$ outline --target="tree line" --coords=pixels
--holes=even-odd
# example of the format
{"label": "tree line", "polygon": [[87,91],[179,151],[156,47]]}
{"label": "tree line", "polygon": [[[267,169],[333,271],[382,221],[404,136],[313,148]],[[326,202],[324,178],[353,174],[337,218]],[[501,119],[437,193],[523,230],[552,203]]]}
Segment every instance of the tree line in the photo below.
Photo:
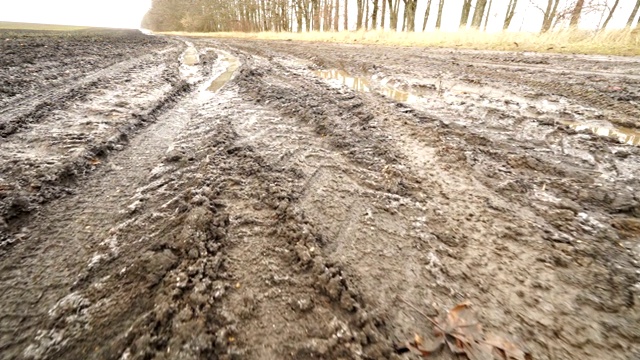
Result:
{"label": "tree line", "polygon": [[[445,3],[457,2],[462,5],[459,21],[460,28],[486,29],[494,0],[419,0],[427,5],[423,14],[417,14],[418,0],[152,0],[152,6],[143,21],[143,27],[158,31],[182,31],[215,32],[229,31],[252,32],[272,31],[283,32],[361,30],[389,29],[412,32],[416,31],[417,16],[422,16],[422,31],[426,30],[427,22],[435,15],[435,28],[440,29],[443,24],[443,10]],[[541,32],[564,27],[577,27],[581,17],[587,14],[600,14],[600,29],[606,29],[621,0],[508,0],[506,8],[492,11],[502,15],[502,29],[507,30],[510,26],[517,9],[522,6],[521,2],[527,1],[542,14]],[[622,0],[635,2],[626,24],[627,28],[640,29],[640,24],[636,17],[640,8],[640,0]],[[356,8],[353,14],[351,8]]]}

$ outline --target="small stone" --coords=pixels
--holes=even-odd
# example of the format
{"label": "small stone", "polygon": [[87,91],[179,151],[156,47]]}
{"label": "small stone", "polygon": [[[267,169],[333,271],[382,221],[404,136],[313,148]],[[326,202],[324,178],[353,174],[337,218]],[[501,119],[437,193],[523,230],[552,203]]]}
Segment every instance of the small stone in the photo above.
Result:
{"label": "small stone", "polygon": [[188,251],[189,258],[195,259],[199,257],[199,251],[195,248],[193,248]]}
{"label": "small stone", "polygon": [[294,305],[294,309],[304,312],[308,312],[314,308],[314,304],[312,299],[309,297],[304,297],[302,298],[297,300]]}

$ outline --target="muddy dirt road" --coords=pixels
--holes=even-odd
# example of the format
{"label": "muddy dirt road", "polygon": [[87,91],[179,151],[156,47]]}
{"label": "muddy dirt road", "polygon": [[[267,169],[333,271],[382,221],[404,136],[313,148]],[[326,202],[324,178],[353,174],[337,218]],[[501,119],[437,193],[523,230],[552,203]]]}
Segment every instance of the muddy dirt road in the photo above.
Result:
{"label": "muddy dirt road", "polygon": [[[0,298],[0,359],[414,359],[414,355],[395,353],[395,346],[419,333],[429,339],[432,326],[414,307],[430,317],[441,316],[456,303],[471,300],[485,329],[520,339],[536,359],[640,359],[640,131],[640,59],[375,47],[279,42],[169,38],[130,32],[77,32],[72,33],[4,32],[0,46]],[[433,358],[452,359],[446,351]]]}

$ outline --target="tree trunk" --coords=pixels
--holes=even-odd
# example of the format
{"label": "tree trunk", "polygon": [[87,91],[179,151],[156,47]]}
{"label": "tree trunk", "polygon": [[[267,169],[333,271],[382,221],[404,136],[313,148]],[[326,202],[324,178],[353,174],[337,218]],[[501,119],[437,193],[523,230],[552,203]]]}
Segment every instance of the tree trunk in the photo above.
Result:
{"label": "tree trunk", "polygon": [[488,0],[477,0],[472,20],[471,27],[475,29],[479,29],[481,25],[487,1]]}
{"label": "tree trunk", "polygon": [[626,24],[626,28],[630,28],[632,25],[636,15],[640,7],[640,0],[637,0],[634,8]]}
{"label": "tree trunk", "polygon": [[365,22],[364,26],[365,30],[368,30],[369,28],[369,5],[370,1],[369,0],[365,0],[365,10],[366,8],[365,14],[365,18],[364,16]]}
{"label": "tree trunk", "polygon": [[286,0],[282,0],[281,4],[282,20],[282,27],[283,31],[289,32],[291,31],[292,19],[290,16],[291,15],[288,8],[288,1]]}
{"label": "tree trunk", "polygon": [[444,0],[439,0],[438,15],[437,14],[436,29],[440,30],[442,18],[442,13],[444,2]]}
{"label": "tree trunk", "polygon": [[312,5],[313,19],[313,30],[316,31],[320,31],[320,24],[321,26],[320,20],[321,16],[320,15],[320,0],[311,0]]}
{"label": "tree trunk", "polygon": [[399,0],[388,0],[389,9],[390,15],[390,26],[391,30],[396,31],[397,31],[398,25]]}
{"label": "tree trunk", "polygon": [[401,30],[403,33],[406,29],[407,17],[407,9],[405,5],[403,12],[402,24],[402,28]]}
{"label": "tree trunk", "polygon": [[619,3],[619,0],[616,0],[613,5],[609,13],[602,26],[600,30],[605,30],[615,11]]}
{"label": "tree trunk", "polygon": [[508,30],[509,27],[512,19],[515,13],[515,9],[517,4],[517,0],[509,0],[509,2],[503,25],[503,30]]}
{"label": "tree trunk", "polygon": [[291,32],[293,32],[294,16],[294,6],[295,6],[293,2],[292,1],[289,5],[289,27],[288,31]]}
{"label": "tree trunk", "polygon": [[356,26],[356,30],[360,30],[361,29],[363,24],[364,4],[364,0],[356,0],[357,2],[357,15]]}
{"label": "tree trunk", "polygon": [[430,13],[430,11],[432,0],[428,0],[427,5],[427,7],[425,11],[424,20],[422,29],[423,33],[425,31],[428,20]]}
{"label": "tree trunk", "polygon": [[386,2],[385,0],[381,0],[382,4],[381,22],[381,29],[383,30],[385,29],[386,7]]}
{"label": "tree trunk", "polygon": [[331,10],[333,7],[333,0],[325,0],[323,6],[324,4],[323,11],[323,31],[327,32],[331,30],[332,11]]}
{"label": "tree trunk", "polygon": [[296,3],[296,14],[297,32],[302,32],[303,28],[302,21],[303,17],[302,6],[302,0],[297,0]]}
{"label": "tree trunk", "polygon": [[305,18],[306,30],[308,32],[310,32],[312,28],[313,16],[312,18],[311,4],[308,0],[304,0],[304,14]]}
{"label": "tree trunk", "polygon": [[459,28],[466,28],[467,25],[470,12],[472,0],[464,0],[461,15],[460,24]]}
{"label": "tree trunk", "polygon": [[340,31],[339,30],[339,24],[340,4],[340,0],[335,0],[335,9],[333,26],[333,30],[336,32]]}
{"label": "tree trunk", "polygon": [[263,31],[268,31],[269,29],[269,20],[267,16],[266,1],[267,0],[261,0],[260,2],[261,7]]}
{"label": "tree trunk", "polygon": [[571,18],[570,21],[570,27],[573,28],[577,28],[580,18],[584,4],[584,0],[577,0],[576,4],[572,12]]}
{"label": "tree trunk", "polygon": [[415,32],[415,17],[417,6],[417,0],[404,0],[405,8],[406,30],[409,32]]}
{"label": "tree trunk", "polygon": [[348,0],[344,0],[344,31],[348,31],[349,30],[348,25]]}
{"label": "tree trunk", "polygon": [[489,0],[489,1],[485,18],[484,26],[483,31],[485,31],[486,32],[489,19],[490,12],[492,5],[492,0]]}
{"label": "tree trunk", "polygon": [[372,27],[375,31],[376,30],[378,26],[377,22],[378,18],[378,14],[379,2],[378,0],[373,0],[372,18],[371,23],[372,21]]}
{"label": "tree trunk", "polygon": [[544,33],[550,30],[551,26],[552,25],[557,13],[557,10],[560,0],[548,0],[547,7],[544,14],[542,27],[540,32]]}
{"label": "tree trunk", "polygon": [[[392,0],[387,0],[388,2],[389,11],[390,15],[390,22],[389,20],[390,28],[391,30],[396,31],[396,29],[394,26],[394,17],[393,4]],[[397,18],[395,21],[397,27]]]}

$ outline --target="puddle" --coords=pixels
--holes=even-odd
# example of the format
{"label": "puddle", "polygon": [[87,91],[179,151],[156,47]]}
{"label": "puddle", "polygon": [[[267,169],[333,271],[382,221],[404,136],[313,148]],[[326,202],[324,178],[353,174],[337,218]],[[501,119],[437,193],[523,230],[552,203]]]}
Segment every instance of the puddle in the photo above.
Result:
{"label": "puddle", "polygon": [[198,67],[196,66],[199,62],[199,54],[197,49],[193,44],[189,42],[185,42],[188,48],[180,55],[180,65],[179,69],[181,77],[186,80],[193,83],[197,80]]}
{"label": "puddle", "polygon": [[188,66],[193,66],[197,64],[198,64],[199,60],[198,52],[196,48],[192,45],[191,44],[185,51],[182,56],[182,63]]}
{"label": "puddle", "polygon": [[198,96],[200,101],[205,102],[209,101],[216,97],[216,93],[227,83],[231,80],[235,72],[240,66],[240,62],[238,59],[227,52],[215,49],[206,49],[209,51],[215,51],[219,56],[218,60],[212,65],[211,74],[205,82],[204,80],[199,87]]}
{"label": "puddle", "polygon": [[[426,101],[424,97],[404,91],[396,89],[383,83],[379,87],[374,87],[369,79],[362,77],[355,77],[342,70],[317,70],[312,73],[322,79],[338,81],[343,85],[360,92],[375,92],[404,103],[416,103],[421,100]],[[615,126],[596,126],[575,122],[561,121],[562,123],[571,127],[577,131],[589,131],[594,134],[600,136],[614,138],[627,145],[640,146],[640,130]],[[461,86],[455,85],[456,91],[452,94],[458,94],[473,93],[478,90],[467,86]],[[538,106],[545,111],[558,111],[557,106],[543,100]],[[483,94],[485,97],[493,95],[501,99],[505,97],[501,92],[494,94],[497,91],[487,88],[487,94]],[[525,99],[515,98],[526,103]]]}
{"label": "puddle", "polygon": [[226,62],[228,64],[225,71],[213,80],[207,88],[208,91],[212,92],[216,92],[230,80],[234,73],[239,67],[240,63],[238,59],[229,54],[225,53],[222,56],[222,62]]}
{"label": "puddle", "polygon": [[[363,92],[374,92],[370,81],[368,79],[360,77],[353,77],[346,72],[341,70],[319,70],[314,72],[314,74],[326,80],[336,80],[340,82],[344,85],[352,89]],[[381,86],[376,92],[400,102],[409,103],[413,103],[419,100],[420,98],[413,94],[387,86]]]}
{"label": "puddle", "polygon": [[569,122],[564,123],[577,131],[589,131],[594,134],[600,136],[614,138],[618,139],[622,143],[635,146],[640,146],[640,130],[621,127],[601,127]]}

